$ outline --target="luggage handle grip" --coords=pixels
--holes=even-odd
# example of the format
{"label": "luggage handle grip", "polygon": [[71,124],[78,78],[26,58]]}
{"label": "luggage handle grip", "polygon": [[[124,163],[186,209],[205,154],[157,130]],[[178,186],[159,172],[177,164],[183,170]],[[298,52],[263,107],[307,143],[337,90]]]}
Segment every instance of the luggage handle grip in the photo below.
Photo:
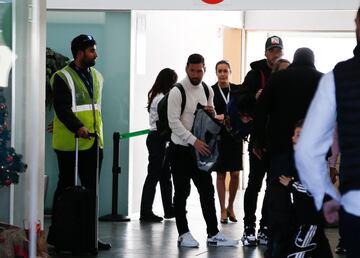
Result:
{"label": "luggage handle grip", "polygon": [[[79,143],[79,136],[76,132],[75,134],[75,169],[74,167],[75,175],[75,186],[77,186],[79,185],[78,180],[78,159]],[[98,136],[96,131],[93,133],[89,133],[90,138],[91,137],[95,137],[96,140]]]}

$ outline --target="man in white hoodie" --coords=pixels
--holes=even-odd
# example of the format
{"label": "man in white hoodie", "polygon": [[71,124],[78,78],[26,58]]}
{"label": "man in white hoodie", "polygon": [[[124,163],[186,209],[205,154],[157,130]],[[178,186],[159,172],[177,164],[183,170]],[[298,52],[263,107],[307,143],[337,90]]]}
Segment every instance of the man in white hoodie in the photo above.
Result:
{"label": "man in white hoodie", "polygon": [[218,230],[215,206],[214,191],[211,174],[198,169],[196,163],[194,150],[205,156],[209,155],[210,151],[206,143],[198,139],[190,132],[194,121],[194,114],[198,104],[204,106],[207,111],[214,112],[213,101],[214,94],[212,89],[208,86],[209,98],[207,98],[204,87],[208,87],[202,84],[202,79],[205,72],[205,65],[204,58],[198,54],[193,54],[188,57],[186,68],[186,72],[187,76],[180,82],[185,92],[186,100],[184,111],[181,112],[182,95],[178,87],[173,87],[168,96],[168,116],[169,126],[172,132],[169,150],[169,155],[175,190],[174,203],[176,223],[179,235],[178,241],[178,245],[184,247],[198,247],[199,244],[190,233],[186,216],[186,201],[190,193],[190,180],[192,179],[199,192],[201,206],[204,218],[207,225],[207,232],[208,236],[207,241],[208,245],[217,246],[232,246],[238,244],[238,241],[232,240],[225,236]]}

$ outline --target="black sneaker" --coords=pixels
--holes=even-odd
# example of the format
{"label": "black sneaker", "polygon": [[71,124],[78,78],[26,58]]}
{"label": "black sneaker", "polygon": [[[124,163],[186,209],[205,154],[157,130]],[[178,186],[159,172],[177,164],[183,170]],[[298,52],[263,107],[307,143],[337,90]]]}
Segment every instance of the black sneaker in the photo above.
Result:
{"label": "black sneaker", "polygon": [[244,246],[257,246],[257,240],[255,236],[255,228],[253,227],[245,226],[245,229],[242,237],[241,240],[242,241]]}
{"label": "black sneaker", "polygon": [[164,219],[163,218],[152,213],[152,214],[145,215],[141,215],[140,217],[140,221],[145,222],[160,222]]}
{"label": "black sneaker", "polygon": [[100,251],[107,250],[111,249],[112,245],[109,243],[103,242],[102,240],[98,239],[98,250]]}
{"label": "black sneaker", "polygon": [[257,239],[259,245],[265,245],[265,247],[268,243],[268,229],[265,225],[265,227],[261,228],[258,230]]}
{"label": "black sneaker", "polygon": [[343,255],[346,255],[347,251],[341,238],[339,238],[339,241],[335,249],[335,253]]}
{"label": "black sneaker", "polygon": [[170,219],[175,218],[175,211],[174,207],[170,207],[172,208],[167,209],[164,215],[165,220],[166,219]]}
{"label": "black sneaker", "polygon": [[166,213],[164,216],[165,219],[170,219],[175,218],[175,213],[171,212],[173,213]]}

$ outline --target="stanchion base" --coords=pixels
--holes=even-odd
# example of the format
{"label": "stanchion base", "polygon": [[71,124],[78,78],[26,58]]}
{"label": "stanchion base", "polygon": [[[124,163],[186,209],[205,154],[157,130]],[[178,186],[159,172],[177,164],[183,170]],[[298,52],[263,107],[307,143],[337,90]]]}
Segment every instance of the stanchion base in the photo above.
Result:
{"label": "stanchion base", "polygon": [[130,221],[130,218],[126,216],[119,214],[111,214],[107,215],[104,216],[100,217],[99,216],[99,221],[103,221],[112,222],[110,221],[117,222],[126,222]]}

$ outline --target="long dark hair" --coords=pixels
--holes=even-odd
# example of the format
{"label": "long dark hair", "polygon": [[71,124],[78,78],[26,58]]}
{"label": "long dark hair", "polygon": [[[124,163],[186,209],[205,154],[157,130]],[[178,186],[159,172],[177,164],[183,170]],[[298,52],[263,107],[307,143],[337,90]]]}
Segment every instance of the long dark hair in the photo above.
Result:
{"label": "long dark hair", "polygon": [[169,92],[172,87],[177,81],[178,76],[177,75],[175,71],[169,68],[165,68],[161,70],[157,76],[155,81],[152,87],[148,93],[148,103],[147,108],[148,112],[150,111],[150,107],[153,100],[157,94],[161,93],[165,94]]}

